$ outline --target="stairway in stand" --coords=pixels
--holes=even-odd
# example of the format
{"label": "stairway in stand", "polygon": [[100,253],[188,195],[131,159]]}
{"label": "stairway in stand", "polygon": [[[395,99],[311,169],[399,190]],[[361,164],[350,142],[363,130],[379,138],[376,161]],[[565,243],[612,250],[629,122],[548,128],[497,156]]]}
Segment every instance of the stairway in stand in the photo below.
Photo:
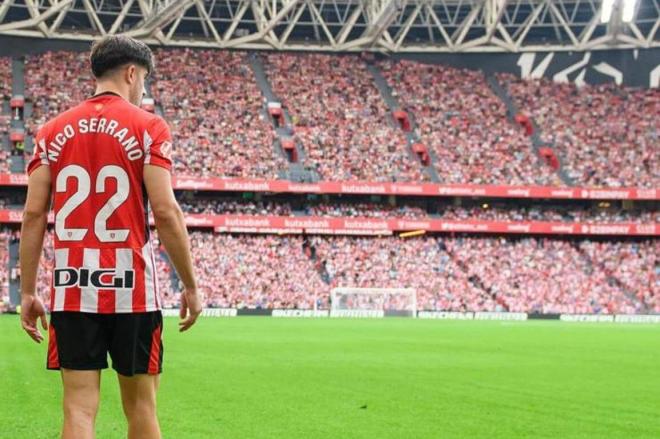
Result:
{"label": "stairway in stand", "polygon": [[[548,148],[557,159],[559,166],[556,172],[564,184],[568,186],[574,186],[575,184],[564,168],[562,159],[553,144],[543,141],[540,128],[536,123],[533,118],[529,117],[529,121],[532,127],[532,132],[530,137],[531,141],[531,146],[536,156],[540,161],[544,160],[542,154],[543,148]],[[516,117],[520,112],[507,90],[493,75],[487,75],[487,82],[492,91],[505,105],[507,109],[507,115],[510,122],[517,125]],[[545,165],[539,162],[540,167]]]}
{"label": "stairway in stand", "polygon": [[[389,108],[391,117],[391,124],[400,124],[394,117],[394,112],[402,109],[397,99],[394,95],[392,89],[385,79],[376,65],[367,61],[367,69],[373,77],[376,86],[380,92],[383,99]],[[414,120],[414,115],[408,113],[410,129],[405,132],[408,147],[408,151],[411,159],[419,162],[427,176],[434,182],[439,182],[440,180],[436,170],[433,165],[434,159],[434,153],[428,150],[429,158],[428,164],[424,165],[414,151],[414,145],[419,144],[420,141],[416,131],[416,126]]]}
{"label": "stairway in stand", "polygon": [[[279,154],[287,158],[289,162],[289,167],[279,177],[293,181],[302,182],[318,181],[318,176],[315,177],[304,165],[306,156],[303,146],[294,136],[293,126],[291,118],[285,108],[280,107],[281,116],[278,123],[271,114],[268,105],[274,105],[281,104],[281,100],[274,93],[271,85],[266,73],[261,59],[259,55],[255,53],[251,53],[247,57],[256,82],[267,102],[266,107],[264,111],[271,122],[276,133],[276,138],[274,147]],[[285,139],[293,142],[294,150],[289,153],[295,155],[295,160],[291,160],[285,149],[281,139]]]}

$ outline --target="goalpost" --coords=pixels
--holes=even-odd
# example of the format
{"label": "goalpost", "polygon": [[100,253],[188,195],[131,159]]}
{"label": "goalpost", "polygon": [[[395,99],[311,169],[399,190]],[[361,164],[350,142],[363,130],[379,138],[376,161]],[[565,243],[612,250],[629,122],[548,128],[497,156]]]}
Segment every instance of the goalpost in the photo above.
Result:
{"label": "goalpost", "polygon": [[372,317],[376,318],[385,316],[386,310],[389,314],[412,317],[416,317],[417,311],[417,301],[415,288],[365,288],[343,287],[341,288],[332,288],[331,295],[330,317]]}

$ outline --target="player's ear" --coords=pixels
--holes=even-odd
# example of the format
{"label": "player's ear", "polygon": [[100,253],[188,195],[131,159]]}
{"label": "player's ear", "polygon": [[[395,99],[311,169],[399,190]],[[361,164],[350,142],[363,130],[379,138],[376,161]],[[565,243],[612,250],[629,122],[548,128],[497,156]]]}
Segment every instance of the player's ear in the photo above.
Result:
{"label": "player's ear", "polygon": [[127,69],[126,70],[126,81],[130,84],[132,84],[136,82],[138,78],[137,77],[137,70],[135,65],[133,64],[129,64]]}

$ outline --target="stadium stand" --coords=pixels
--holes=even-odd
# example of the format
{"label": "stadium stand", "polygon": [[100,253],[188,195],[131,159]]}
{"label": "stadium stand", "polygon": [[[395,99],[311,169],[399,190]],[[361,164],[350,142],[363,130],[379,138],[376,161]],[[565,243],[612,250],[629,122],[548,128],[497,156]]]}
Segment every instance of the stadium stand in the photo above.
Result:
{"label": "stadium stand", "polygon": [[59,113],[76,105],[93,94],[94,90],[93,77],[89,68],[88,53],[82,52],[56,51],[50,51],[37,55],[27,55],[25,61],[25,73],[26,99],[33,104],[32,117],[26,121],[26,129],[29,134],[35,134],[41,125]]}
{"label": "stadium stand", "polygon": [[388,206],[378,203],[345,203],[338,202],[334,203],[324,203],[307,206],[305,208],[305,214],[311,216],[336,217],[361,217],[382,218],[387,217],[410,218],[422,218],[428,216],[428,212],[423,207],[412,204],[396,206]]}
{"label": "stadium stand", "polygon": [[[467,268],[469,275],[477,277],[488,291],[500,300],[509,311],[548,313],[634,313],[643,308],[620,289],[610,284],[607,274],[596,263],[584,256],[575,242],[558,240],[530,238],[518,239],[465,237],[460,239],[445,241],[450,252]],[[602,249],[605,255],[618,254],[618,245],[606,244]],[[598,262],[603,255],[593,255]],[[635,285],[641,289],[643,285]]]}
{"label": "stadium stand", "polygon": [[[412,287],[417,290],[419,307],[425,309],[487,311],[501,310],[534,312],[603,313],[629,313],[642,311],[643,305],[611,282],[610,275],[600,266],[607,261],[628,261],[633,248],[641,248],[639,260],[625,263],[625,267],[610,274],[622,276],[628,289],[651,304],[660,292],[653,273],[657,268],[652,262],[652,255],[660,250],[657,241],[645,241],[641,243],[570,241],[536,238],[454,238],[434,237],[403,240],[388,238],[312,237],[309,241],[314,250],[316,266],[303,256],[302,238],[297,237],[212,235],[201,232],[193,232],[193,251],[196,263],[201,269],[204,287],[210,302],[216,306],[295,308],[312,308],[314,292],[319,292],[320,306],[326,305],[331,287],[344,286]],[[623,276],[640,264],[645,264],[644,276]],[[591,246],[597,247],[597,254],[590,255],[587,250]],[[327,273],[327,284],[318,273]],[[248,272],[254,275],[250,281],[246,276]]]}
{"label": "stadium stand", "polygon": [[[429,217],[451,220],[518,221],[540,221],[566,223],[634,223],[645,224],[660,223],[660,214],[654,204],[627,209],[608,204],[604,207],[586,204],[569,205],[536,203],[525,205],[503,201],[472,201],[460,206],[452,204],[446,200],[423,199],[419,200],[412,199],[398,200],[396,205],[392,206],[383,202],[369,202],[361,200],[347,201],[330,199],[326,201],[309,201],[290,199],[260,200],[247,200],[218,196],[194,197],[189,191],[178,194],[179,202],[184,212],[190,214],[270,216],[305,216],[361,218],[394,218],[423,219]],[[24,194],[16,193],[0,194],[0,209],[20,209],[25,200]]]}
{"label": "stadium stand", "polygon": [[173,281],[176,277],[174,270],[165,252],[163,247],[158,239],[156,232],[154,230],[153,235],[154,254],[156,263],[157,277],[158,284],[163,306],[170,308],[179,306],[179,298],[178,294],[181,290],[178,281],[174,282]]}
{"label": "stadium stand", "polygon": [[12,89],[11,80],[12,76],[11,69],[11,58],[7,57],[0,57],[0,173],[5,173],[9,171],[9,150],[4,148],[4,139],[9,133],[11,121],[11,115],[3,113],[3,109],[2,105],[3,101],[11,97]]}
{"label": "stadium stand", "polygon": [[10,153],[11,152],[6,149],[0,147],[0,173],[8,173],[9,171],[9,167],[10,163],[9,161],[10,157]]}
{"label": "stadium stand", "polygon": [[[202,273],[202,283],[208,301],[215,306],[309,308],[313,305],[314,293],[318,291],[319,306],[326,306],[330,288],[340,286],[414,287],[417,291],[420,309],[510,311],[588,313],[640,312],[643,305],[633,298],[656,298],[660,291],[654,276],[655,264],[647,265],[648,278],[624,275],[630,268],[608,274],[601,266],[608,261],[624,261],[630,258],[631,249],[639,247],[642,261],[628,263],[630,267],[650,261],[652,254],[660,251],[657,241],[637,243],[599,242],[597,251],[591,254],[586,250],[592,243],[586,240],[574,241],[539,238],[500,238],[462,237],[456,238],[434,237],[409,239],[312,236],[309,242],[315,256],[315,265],[303,255],[303,238],[291,237],[235,235],[216,235],[193,231],[193,252],[196,264]],[[626,287],[635,297],[629,297],[623,289],[611,283],[610,276],[623,275]]]}
{"label": "stadium stand", "polygon": [[[243,53],[182,49],[157,51],[157,69],[152,81],[152,93],[164,110],[164,116],[170,124],[173,135],[174,171],[181,175],[276,178],[278,169],[287,168],[286,160],[275,153],[273,147],[273,131],[264,115],[263,99],[254,81],[244,79],[251,74]],[[34,104],[32,118],[25,124],[32,135],[49,118],[90,96],[93,92],[86,53],[68,52],[47,52],[26,58],[26,84],[28,97]],[[66,72],[57,76],[51,72]]]}
{"label": "stadium stand", "polygon": [[292,116],[296,136],[300,139],[307,155],[307,164],[311,165],[324,180],[413,181],[424,180],[419,163],[406,152],[407,142],[401,130],[395,126],[364,62],[354,56],[337,56],[318,54],[295,55],[278,53],[264,56],[264,63],[274,91],[283,101],[284,106]]}
{"label": "stadium stand", "polygon": [[501,206],[478,207],[467,207],[447,206],[440,209],[439,216],[446,219],[466,220],[471,219],[502,221],[542,221],[576,223],[617,223],[621,222],[648,223],[660,222],[660,214],[653,210],[637,210],[607,209],[566,206],[555,206],[549,207],[543,206],[525,207]]}
{"label": "stadium stand", "polygon": [[401,105],[415,119],[422,142],[435,153],[435,166],[442,182],[447,183],[561,185],[560,179],[550,167],[539,160],[533,153],[531,143],[521,128],[507,121],[506,106],[490,89],[482,72],[434,64],[426,64],[410,61],[384,61],[379,65],[390,86],[398,96]]}
{"label": "stadium stand", "polygon": [[581,243],[580,247],[592,260],[597,261],[603,270],[621,283],[622,287],[631,293],[641,302],[647,304],[650,312],[660,313],[660,258],[660,247],[657,240],[653,241],[631,242],[595,242],[585,241]]}
{"label": "stadium stand", "polygon": [[256,215],[276,215],[287,216],[292,215],[292,209],[290,204],[285,202],[278,203],[268,201],[246,202],[242,201],[219,199],[191,199],[187,200],[180,200],[180,204],[184,212],[198,214],[233,214]]}
{"label": "stadium stand", "polygon": [[[205,296],[208,305],[216,307],[280,308],[292,308],[311,309],[316,299],[322,303],[327,303],[328,288],[324,286],[311,261],[303,252],[303,239],[299,237],[260,236],[240,235],[215,235],[202,232],[192,232],[191,237],[191,245],[200,290]],[[315,298],[315,291],[319,296]]]}
{"label": "stadium stand", "polygon": [[657,188],[660,184],[660,155],[658,151],[660,128],[658,117],[660,113],[660,92],[659,88],[641,89],[606,84],[595,86],[556,83],[546,79],[524,81],[510,74],[499,74],[498,78],[508,89],[522,111],[532,116],[541,128],[544,140],[554,143],[555,147],[564,159],[570,175],[578,185],[604,187],[636,187]]}
{"label": "stadium stand", "polygon": [[[431,216],[451,220],[464,220],[473,219],[499,221],[542,221],[576,223],[614,223],[627,222],[648,224],[660,221],[660,213],[652,208],[626,210],[618,208],[601,208],[585,206],[536,205],[528,206],[501,203],[497,204],[482,203],[473,205],[457,206],[449,204],[445,201],[426,200],[418,201],[407,200],[394,206],[373,202],[350,202],[336,201],[303,203],[296,210],[291,202],[285,200],[271,201],[248,201],[217,198],[211,199],[201,198],[179,197],[183,212],[198,214],[230,214],[280,216],[294,216],[298,215],[330,217],[403,218],[413,219]],[[435,213],[430,214],[428,208],[432,208]]]}
{"label": "stadium stand", "polygon": [[[502,311],[540,313],[589,313],[602,314],[660,312],[660,284],[658,280],[660,244],[657,240],[606,240],[455,236],[434,236],[405,239],[378,237],[352,237],[252,235],[231,235],[192,231],[191,246],[200,286],[209,307],[313,309],[315,301],[320,309],[328,309],[331,289],[335,287],[411,287],[417,290],[418,309],[454,311]],[[178,285],[173,284],[170,265],[159,250],[158,261],[159,282],[165,307],[178,305]],[[49,300],[49,270],[53,265],[52,236],[49,232],[38,281],[38,291]],[[0,234],[0,276],[2,292],[7,288],[7,243],[13,233],[4,228]],[[154,238],[155,249],[160,247]]]}
{"label": "stadium stand", "polygon": [[0,208],[18,209],[22,209],[24,205],[25,201],[25,194],[12,192],[0,191]]}
{"label": "stadium stand", "polygon": [[[38,271],[37,282],[37,292],[42,294],[45,304],[50,304],[51,290],[51,279],[55,262],[54,258],[53,237],[53,233],[50,232],[45,234],[44,248]],[[16,234],[20,237],[20,233]]]}
{"label": "stadium stand", "polygon": [[[410,239],[318,236],[232,235],[193,231],[191,244],[201,287],[208,306],[250,308],[328,308],[333,286],[414,287],[418,294],[418,309],[462,311],[517,311],[547,313],[631,313],[660,312],[660,245],[657,240],[553,239],[536,237],[428,236]],[[425,181],[418,159],[408,153],[407,139],[392,117],[361,58],[324,55],[260,54],[273,89],[292,118],[294,132],[305,152],[304,162],[326,180]],[[150,86],[157,108],[170,123],[174,137],[174,173],[180,175],[275,179],[289,165],[274,146],[275,130],[265,112],[265,101],[248,65],[246,53],[183,49],[158,49],[157,69]],[[434,165],[443,183],[562,185],[552,168],[537,158],[525,130],[508,120],[506,106],[491,90],[483,73],[446,66],[387,60],[377,64],[414,123],[421,140],[433,153]],[[660,111],[660,92],[607,86],[581,88],[544,81],[522,81],[509,75],[497,75],[519,108],[536,120],[545,141],[553,143],[571,177],[580,185],[658,187],[660,182],[658,155],[658,125],[653,116]],[[419,218],[430,216],[451,220],[540,221],[602,223],[630,222],[647,224],[660,222],[655,205],[623,209],[619,203],[603,209],[577,204],[521,204],[463,199],[463,205],[450,204],[447,199],[398,200],[396,207],[358,197],[353,201],[330,198],[315,200],[239,200],[227,196],[178,194],[187,213],[381,218],[392,217]],[[26,97],[34,106],[26,127],[31,135],[46,120],[93,93],[86,53],[50,52],[26,57]],[[159,282],[166,307],[179,305],[179,287],[169,262],[154,236]],[[0,229],[0,293],[6,298],[8,285],[8,242],[19,234],[6,228]],[[48,232],[37,287],[48,301],[50,270],[53,264],[52,235]],[[0,95],[9,96],[11,63],[0,57]],[[20,204],[21,198],[1,195],[0,208]],[[7,172],[9,152],[0,147],[0,172]],[[0,128],[10,121],[0,118]],[[608,125],[599,132],[592,127]]]}
{"label": "stadium stand", "polygon": [[278,156],[273,146],[274,132],[265,115],[264,99],[254,80],[244,52],[180,49],[155,51],[157,65],[151,88],[155,99],[162,106],[165,119],[169,122],[173,137],[173,150],[174,172],[182,175],[236,177],[253,177],[276,179],[279,170],[287,168],[287,163],[283,156]]}
{"label": "stadium stand", "polygon": [[9,292],[9,243],[12,233],[9,229],[0,228],[0,311],[2,310],[3,302],[8,302]]}
{"label": "stadium stand", "polygon": [[8,99],[11,97],[12,89],[12,84],[11,77],[12,79],[11,66],[12,62],[10,57],[0,57],[0,99]]}
{"label": "stadium stand", "polygon": [[[355,57],[314,54],[303,55],[271,54],[262,57],[271,83],[292,117],[296,136],[303,143],[307,156],[305,160],[326,180],[419,181],[427,179],[416,158],[409,155],[403,131],[396,126],[363,61]],[[157,50],[158,65],[150,88],[173,130],[175,171],[181,175],[274,178],[287,167],[287,160],[273,148],[274,130],[265,114],[265,101],[254,79],[244,52],[179,49]],[[396,95],[416,123],[421,142],[434,152],[434,165],[443,183],[562,185],[558,175],[535,154],[522,127],[508,121],[505,105],[490,89],[483,72],[403,60],[377,63]],[[657,114],[660,110],[660,92],[656,89],[637,89],[608,85],[576,87],[572,84],[558,84],[544,79],[527,81],[505,73],[496,75],[522,112],[531,115],[541,128],[542,139],[553,144],[571,178],[579,185],[612,187],[631,186],[654,188],[660,185]],[[26,56],[26,95],[33,104],[33,116],[25,124],[30,135],[49,118],[90,95],[93,91],[86,53],[59,51]],[[11,59],[0,57],[0,96],[11,94]],[[1,150],[0,172],[6,172],[8,153]],[[10,118],[0,115],[0,129],[6,132]]]}
{"label": "stadium stand", "polygon": [[402,240],[384,238],[314,237],[311,242],[328,275],[329,283],[325,288],[344,287],[377,287],[381,288],[412,287],[417,291],[417,300],[419,309],[439,309],[460,311],[475,310],[473,311],[494,310],[497,306],[491,297],[470,282],[465,272],[443,251],[435,238]]}

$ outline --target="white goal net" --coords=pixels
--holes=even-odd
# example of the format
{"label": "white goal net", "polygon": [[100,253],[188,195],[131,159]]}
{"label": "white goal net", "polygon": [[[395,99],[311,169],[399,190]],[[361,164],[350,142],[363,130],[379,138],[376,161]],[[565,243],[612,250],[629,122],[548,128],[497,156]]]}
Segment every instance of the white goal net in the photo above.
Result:
{"label": "white goal net", "polygon": [[334,288],[331,292],[331,317],[382,317],[386,314],[412,317],[416,317],[417,306],[416,293],[414,289],[410,288],[360,288],[344,287],[342,288]]}

